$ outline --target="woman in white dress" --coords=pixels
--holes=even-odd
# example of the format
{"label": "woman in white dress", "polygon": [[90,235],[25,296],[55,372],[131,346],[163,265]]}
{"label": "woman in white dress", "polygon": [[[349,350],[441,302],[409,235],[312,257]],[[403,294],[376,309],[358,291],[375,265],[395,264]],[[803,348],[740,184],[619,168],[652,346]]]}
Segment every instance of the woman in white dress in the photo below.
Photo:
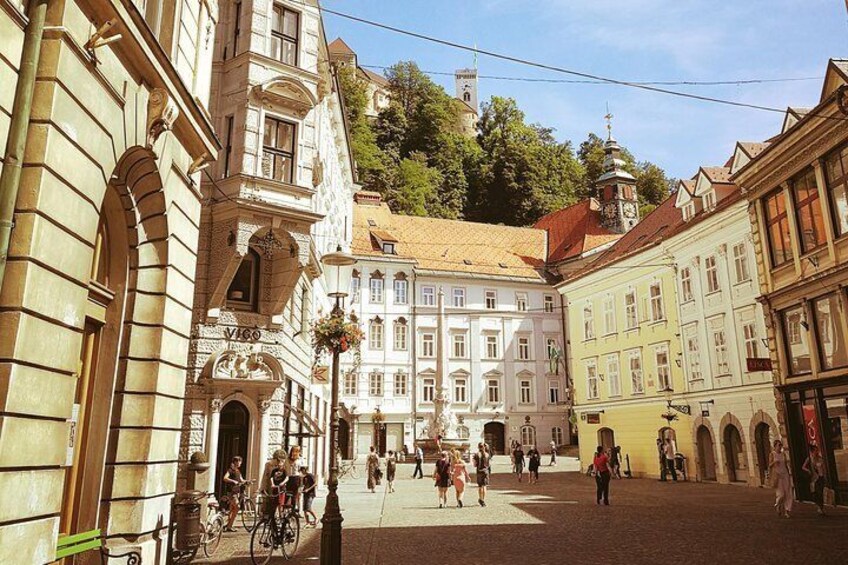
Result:
{"label": "woman in white dress", "polygon": [[773,450],[770,454],[769,459],[769,471],[771,483],[775,489],[776,501],[774,506],[778,515],[789,519],[794,501],[788,463],[788,457],[781,440],[778,439],[773,442]]}

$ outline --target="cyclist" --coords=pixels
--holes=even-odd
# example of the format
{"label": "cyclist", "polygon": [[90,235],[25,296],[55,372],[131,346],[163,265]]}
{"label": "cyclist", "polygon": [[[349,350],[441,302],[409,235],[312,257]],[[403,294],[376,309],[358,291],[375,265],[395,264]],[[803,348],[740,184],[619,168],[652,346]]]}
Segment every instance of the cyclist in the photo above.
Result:
{"label": "cyclist", "polygon": [[300,495],[299,491],[301,479],[300,472],[300,468],[305,466],[305,462],[301,456],[301,447],[297,445],[291,447],[289,454],[284,463],[284,469],[287,476],[286,489],[288,495],[294,507],[295,512],[299,512],[300,500],[299,502]]}
{"label": "cyclist", "polygon": [[266,463],[260,485],[260,491],[264,496],[265,503],[263,510],[264,515],[272,516],[277,507],[280,488],[287,483],[288,477],[285,470],[286,452],[282,449],[278,449],[273,454],[272,459]]}
{"label": "cyclist", "polygon": [[224,486],[228,492],[222,499],[223,503],[225,499],[229,505],[228,512],[229,510],[228,522],[224,531],[234,532],[233,524],[237,516],[239,508],[238,498],[242,486],[245,481],[240,469],[243,459],[239,456],[234,456],[229,467],[223,478]]}

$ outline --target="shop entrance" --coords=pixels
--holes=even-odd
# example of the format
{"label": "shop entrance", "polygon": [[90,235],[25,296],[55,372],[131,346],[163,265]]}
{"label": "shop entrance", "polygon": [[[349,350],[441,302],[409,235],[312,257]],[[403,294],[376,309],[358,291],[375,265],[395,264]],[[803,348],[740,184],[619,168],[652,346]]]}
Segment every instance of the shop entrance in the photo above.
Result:
{"label": "shop entrance", "polygon": [[747,482],[747,471],[745,467],[745,462],[744,448],[739,430],[734,425],[730,424],[725,427],[724,438],[725,464],[729,482]]}
{"label": "shop entrance", "polygon": [[222,494],[223,477],[228,468],[233,457],[238,456],[242,457],[242,473],[246,474],[249,468],[248,455],[248,449],[250,416],[246,407],[240,401],[230,401],[222,409],[220,419],[219,438],[217,450],[216,493]]}
{"label": "shop entrance", "polygon": [[602,428],[598,430],[598,445],[601,445],[605,451],[611,450],[615,446],[614,431],[609,428]]}
{"label": "shop entrance", "polygon": [[760,485],[765,485],[766,481],[766,475],[768,468],[768,458],[770,451],[770,426],[764,422],[760,422],[755,429],[755,445]]}
{"label": "shop entrance", "polygon": [[492,454],[503,454],[505,450],[505,433],[504,424],[499,422],[487,422],[484,427],[484,441],[492,450]]}
{"label": "shop entrance", "polygon": [[698,445],[699,469],[699,474],[702,481],[716,481],[716,464],[714,446],[712,436],[709,430],[706,426],[702,425],[698,428],[696,437]]}
{"label": "shop entrance", "polygon": [[339,454],[341,458],[346,460],[351,458],[350,441],[350,426],[347,420],[340,418],[339,421],[338,437],[337,438]]}

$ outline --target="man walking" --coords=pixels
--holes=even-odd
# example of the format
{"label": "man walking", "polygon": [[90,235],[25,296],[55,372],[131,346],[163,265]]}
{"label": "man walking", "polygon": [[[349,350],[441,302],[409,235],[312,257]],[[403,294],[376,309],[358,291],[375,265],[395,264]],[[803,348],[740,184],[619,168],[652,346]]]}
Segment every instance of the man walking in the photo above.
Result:
{"label": "man walking", "polygon": [[675,446],[671,438],[665,438],[664,451],[665,461],[668,472],[672,476],[672,480],[676,482],[678,480],[675,465],[675,459],[676,451]]}
{"label": "man walking", "polygon": [[552,439],[550,443],[550,461],[549,466],[557,466],[557,446],[556,442]]}
{"label": "man walking", "polygon": [[481,507],[486,507],[485,501],[487,490],[489,484],[490,468],[490,458],[487,447],[484,443],[478,443],[478,451],[474,457],[474,463],[476,471],[476,477],[478,488],[478,502]]}
{"label": "man walking", "polygon": [[667,470],[665,454],[664,443],[662,438],[658,438],[656,441],[660,468],[660,481],[666,481],[666,476]]}
{"label": "man walking", "polygon": [[422,465],[424,456],[423,451],[419,444],[415,444],[415,452],[414,456],[415,460],[415,467],[413,475],[413,478],[417,478],[422,479],[423,475]]}

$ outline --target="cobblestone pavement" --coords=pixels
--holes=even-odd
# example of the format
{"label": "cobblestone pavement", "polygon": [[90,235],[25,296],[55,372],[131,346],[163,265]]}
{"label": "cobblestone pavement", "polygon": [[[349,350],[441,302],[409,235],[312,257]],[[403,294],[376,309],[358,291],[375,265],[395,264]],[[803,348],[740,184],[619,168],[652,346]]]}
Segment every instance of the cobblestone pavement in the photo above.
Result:
{"label": "cobblestone pavement", "polygon": [[[611,506],[605,507],[594,504],[594,480],[575,472],[563,472],[569,465],[543,469],[539,484],[518,483],[503,462],[495,468],[486,508],[478,507],[476,487],[468,489],[463,510],[455,507],[453,490],[449,491],[450,508],[439,509],[431,479],[411,480],[411,466],[399,465],[395,494],[367,492],[364,480],[342,482],[340,493],[344,523],[344,565],[440,564],[452,559],[475,565],[517,564],[602,563],[651,564],[663,563],[708,564],[848,564],[848,510],[832,509],[826,517],[819,517],[811,504],[796,504],[791,520],[777,517],[773,509],[773,495],[771,490],[727,485],[686,483],[662,483],[652,480],[615,480],[611,486]],[[242,532],[226,536],[211,563],[249,564],[249,534]],[[317,563],[321,528],[305,530],[293,565]],[[316,513],[322,516],[324,496],[316,501]],[[273,562],[284,563],[281,556]]]}

